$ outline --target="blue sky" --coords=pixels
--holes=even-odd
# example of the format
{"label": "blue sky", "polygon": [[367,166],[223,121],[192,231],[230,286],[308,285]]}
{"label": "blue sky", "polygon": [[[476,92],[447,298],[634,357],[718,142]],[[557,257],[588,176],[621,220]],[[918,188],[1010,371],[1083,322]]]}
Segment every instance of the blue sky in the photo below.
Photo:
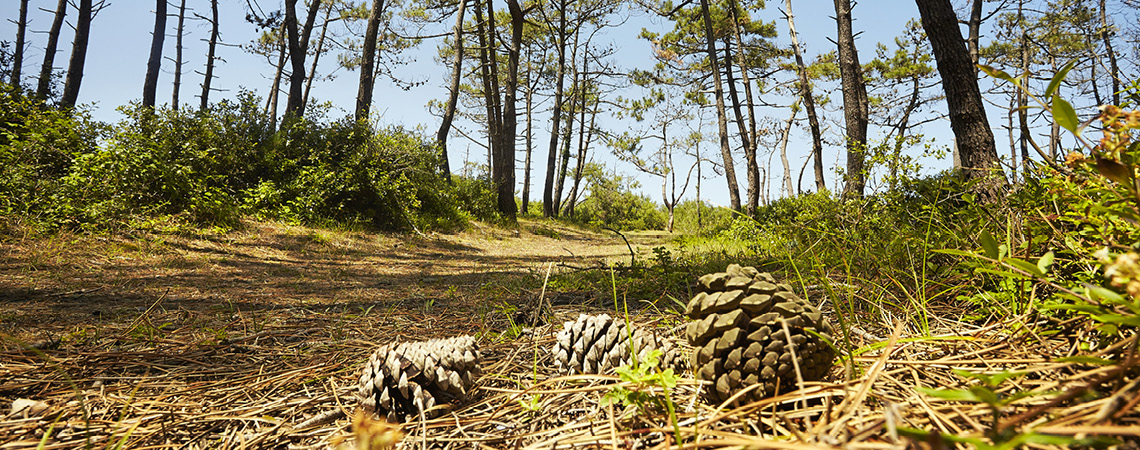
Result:
{"label": "blue sky", "polygon": [[[96,16],[92,24],[89,50],[79,102],[90,106],[95,119],[114,122],[122,116],[114,108],[140,98],[153,25],[153,2],[140,0],[116,0]],[[377,81],[374,108],[383,124],[421,125],[434,132],[439,122],[424,109],[428,100],[445,98],[448,68],[435,60],[437,42],[428,41],[409,54],[414,61],[397,72],[402,78],[427,81],[421,86],[407,91],[392,86],[386,78]],[[219,47],[218,55],[223,60],[216,69],[215,87],[226,91],[210,94],[213,101],[232,96],[243,87],[265,97],[271,83],[272,67],[261,58],[236,47],[254,40],[256,32],[244,19],[245,1],[221,1],[221,41],[231,45]],[[882,0],[859,3],[854,11],[857,40],[863,62],[872,59],[876,42],[890,43],[918,13],[914,3],[909,1]],[[822,0],[796,0],[793,5],[797,29],[807,57],[830,50],[835,33],[833,2]],[[642,27],[664,31],[671,25],[640,15],[603,36],[620,49],[616,59],[626,69],[651,67],[649,44],[635,37]],[[187,20],[181,102],[196,106],[203,71],[209,27],[204,20]],[[332,81],[315,82],[312,97],[334,104],[333,118],[347,114],[354,104],[359,74],[335,67],[335,55],[325,55],[318,72],[337,75]],[[43,57],[44,40],[53,16],[39,8],[54,9],[55,0],[32,0],[29,15],[31,32],[23,66],[31,84]],[[637,172],[632,166],[615,160],[605,146],[595,146],[592,158],[618,168],[621,173],[635,176],[643,183],[643,191],[659,202],[660,185],[657,179]],[[485,161],[482,149],[453,134],[451,141],[452,168],[462,168],[465,154],[475,161]],[[0,15],[9,20],[0,21],[0,40],[14,41],[18,0],[0,1]],[[795,172],[811,150],[806,130],[800,128],[788,148]],[[782,15],[783,2],[769,2],[766,9],[754,13],[757,18],[776,21],[781,43],[790,42]],[[705,180],[702,195],[716,204],[728,204],[724,179],[716,177]],[[173,62],[164,61],[159,82],[158,102],[170,102]],[[549,127],[548,113],[542,112],[535,121],[541,126],[533,159],[546,160],[545,129]],[[57,69],[65,67],[71,50],[72,30],[68,25],[64,30],[56,60]],[[924,126],[927,135],[940,140],[940,145],[950,146],[948,122],[941,121]],[[613,129],[630,127],[608,111],[599,116],[599,125]],[[164,54],[173,59],[175,17],[169,18]],[[186,5],[199,15],[210,15],[208,0],[188,0]],[[541,198],[542,164],[535,164],[532,198]],[[844,164],[836,156],[840,148],[825,148],[827,168]],[[776,157],[772,167],[772,182],[779,183],[780,168]],[[934,170],[949,165],[944,161],[927,161]],[[715,143],[706,143],[701,152],[716,152]],[[834,189],[836,179],[829,169],[828,187]],[[445,31],[451,24],[445,23],[427,33]],[[744,188],[743,164],[738,164],[738,175]],[[177,4],[170,5],[169,14],[177,13]],[[841,97],[837,91],[832,100],[841,104]],[[810,167],[804,185],[811,185]],[[68,16],[70,26],[75,16],[73,9]],[[842,133],[841,129],[832,126],[830,133]],[[784,112],[772,116],[783,121]],[[704,131],[715,131],[715,127],[705,126]],[[262,2],[268,8],[273,2]],[[472,124],[459,124],[470,129]]]}

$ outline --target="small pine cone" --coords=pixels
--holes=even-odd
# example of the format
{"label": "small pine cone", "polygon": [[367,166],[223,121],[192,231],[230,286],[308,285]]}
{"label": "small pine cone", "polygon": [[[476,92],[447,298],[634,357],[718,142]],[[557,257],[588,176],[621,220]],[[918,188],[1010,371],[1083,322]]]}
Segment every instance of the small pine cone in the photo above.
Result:
{"label": "small pine cone", "polygon": [[462,401],[473,386],[476,378],[481,374],[481,355],[473,337],[469,336],[415,342],[393,343],[381,346],[372,354],[364,368],[359,380],[358,394],[363,410],[394,422],[412,421],[420,417],[420,412],[429,417],[434,406],[455,401]]}
{"label": "small pine cone", "polygon": [[615,320],[606,314],[588,316],[583,314],[575,322],[564,322],[564,328],[556,336],[556,341],[552,349],[556,367],[561,371],[572,374],[583,373],[605,373],[623,365],[632,364],[631,349],[636,349],[638,361],[644,361],[648,354],[655,349],[662,351],[658,364],[659,369],[679,368],[678,364],[683,364],[683,358],[678,358],[674,344],[669,340],[653,332],[636,326],[630,327],[623,321]]}
{"label": "small pine cone", "polygon": [[[733,264],[724,272],[705,275],[699,278],[699,292],[688,304],[685,314],[693,320],[687,327],[686,338],[694,348],[691,360],[697,378],[712,382],[713,386],[706,391],[707,399],[720,403],[738,391],[759,382],[764,385],[742,398],[745,403],[795,389],[797,385],[795,366],[797,362],[804,381],[819,381],[827,374],[835,358],[834,350],[819,337],[806,330],[811,330],[831,341],[833,330],[820,311],[794,293],[790,286],[777,282],[770,274]],[[786,322],[790,339],[784,331],[782,321]],[[794,350],[788,346],[789,341],[794,345]]]}

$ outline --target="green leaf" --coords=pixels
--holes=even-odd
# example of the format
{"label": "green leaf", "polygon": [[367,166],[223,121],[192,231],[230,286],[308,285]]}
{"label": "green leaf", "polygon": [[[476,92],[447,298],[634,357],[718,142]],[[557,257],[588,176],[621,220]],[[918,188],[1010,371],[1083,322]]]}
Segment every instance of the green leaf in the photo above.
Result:
{"label": "green leaf", "polygon": [[968,257],[973,257],[975,258],[979,256],[976,252],[967,251],[954,249],[935,249],[934,252],[939,253],[950,255]]}
{"label": "green leaf", "polygon": [[1054,76],[1051,80],[1045,92],[1045,97],[1052,97],[1057,91],[1061,83],[1071,69],[1075,64],[1077,60],[1073,60],[1063,66]]}
{"label": "green leaf", "polygon": [[987,257],[991,259],[998,259],[999,253],[998,245],[992,234],[987,230],[982,230],[979,239],[981,245]]}
{"label": "green leaf", "polygon": [[979,268],[975,270],[979,272],[992,274],[1007,278],[1022,280],[1028,280],[1033,279],[1033,277],[1014,272],[999,270],[983,268]]}
{"label": "green leaf", "polygon": [[922,387],[915,387],[918,391],[929,396],[954,401],[977,402],[983,402],[983,400],[970,390],[960,389],[933,389]]}
{"label": "green leaf", "polygon": [[1052,101],[1052,111],[1054,120],[1061,126],[1075,135],[1078,135],[1079,120],[1071,104],[1065,100],[1054,94]]}
{"label": "green leaf", "polygon": [[1104,287],[1092,285],[1088,285],[1086,288],[1091,296],[1094,300],[1101,299],[1111,303],[1120,303],[1124,301],[1124,298],[1119,294]]}
{"label": "green leaf", "polygon": [[1038,269],[1044,274],[1048,272],[1051,266],[1054,261],[1054,253],[1051,251],[1049,251],[1038,260],[1037,265]]}
{"label": "green leaf", "polygon": [[1006,258],[1003,262],[1022,270],[1032,275],[1043,278],[1045,277],[1045,273],[1036,265],[1026,261],[1016,258]]}
{"label": "green leaf", "polygon": [[1115,361],[1103,358],[1081,355],[1076,356],[1066,357],[1054,359],[1054,362],[1086,364],[1095,365],[1106,366],[1115,364]]}
{"label": "green leaf", "polygon": [[1010,75],[1002,70],[988,65],[978,64],[979,69],[981,70],[989,76],[1007,81],[1014,83],[1018,82]]}
{"label": "green leaf", "polygon": [[1117,183],[1124,184],[1128,184],[1129,180],[1129,169],[1124,165],[1114,160],[1103,158],[1097,158],[1096,163],[1098,171],[1101,175]]}
{"label": "green leaf", "polygon": [[1021,376],[1026,374],[1026,372],[1018,371],[1003,371],[990,374],[974,372],[960,369],[954,369],[954,373],[960,376],[970,378],[976,379],[990,386],[996,387],[1008,379],[1015,377]]}

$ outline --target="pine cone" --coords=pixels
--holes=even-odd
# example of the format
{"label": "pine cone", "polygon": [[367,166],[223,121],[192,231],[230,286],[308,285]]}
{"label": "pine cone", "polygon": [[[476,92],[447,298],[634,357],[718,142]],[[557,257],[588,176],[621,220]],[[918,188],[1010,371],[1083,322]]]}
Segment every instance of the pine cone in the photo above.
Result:
{"label": "pine cone", "polygon": [[834,350],[820,338],[806,331],[811,330],[830,340],[834,331],[818,309],[795,294],[790,286],[777,282],[770,274],[733,264],[724,272],[705,275],[699,278],[699,292],[689,303],[685,313],[693,320],[687,328],[686,338],[694,348],[691,362],[697,378],[713,382],[712,388],[705,391],[709,400],[718,403],[726,400],[736,392],[757,383],[762,383],[763,387],[752,391],[740,400],[749,402],[795,389],[797,385],[792,349],[788,345],[789,340],[783,329],[781,319],[785,320],[803,381],[819,381],[827,374],[835,357]]}
{"label": "pine cone", "polygon": [[624,321],[616,321],[607,314],[587,316],[583,314],[574,322],[565,322],[564,327],[556,336],[556,341],[552,349],[555,359],[555,365],[560,370],[571,374],[582,373],[605,373],[623,365],[630,365],[633,361],[631,349],[636,349],[637,361],[643,361],[652,350],[658,349],[663,351],[658,363],[659,369],[676,368],[678,363],[683,363],[674,347],[673,343],[662,336],[636,326],[628,327]]}
{"label": "pine cone", "polygon": [[434,415],[430,410],[436,405],[464,399],[480,374],[481,355],[473,337],[461,336],[453,338],[383,345],[372,354],[360,377],[358,394],[363,410],[394,422],[411,421],[420,417],[420,413]]}

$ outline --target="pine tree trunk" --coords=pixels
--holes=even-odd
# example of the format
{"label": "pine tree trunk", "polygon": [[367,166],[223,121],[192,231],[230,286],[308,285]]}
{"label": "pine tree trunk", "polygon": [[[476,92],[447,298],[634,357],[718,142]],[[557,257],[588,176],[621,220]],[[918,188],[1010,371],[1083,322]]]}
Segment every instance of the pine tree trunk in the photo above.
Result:
{"label": "pine tree trunk", "polygon": [[561,134],[562,140],[555,185],[553,210],[555,218],[560,214],[563,201],[563,194],[568,166],[571,155],[569,148],[573,130],[574,116],[580,108],[582,84],[581,79],[581,72],[578,67],[574,65],[579,47],[579,33],[575,32],[572,48],[571,59],[571,89],[570,104],[568,110],[564,112],[563,130]]}
{"label": "pine tree trunk", "polygon": [[266,109],[269,116],[272,130],[276,130],[277,126],[278,108],[280,93],[280,85],[285,65],[287,54],[287,46],[285,42],[286,38],[285,36],[286,30],[285,24],[282,23],[278,37],[279,58],[275,68],[275,75],[271,87],[269,98]]}
{"label": "pine tree trunk", "polygon": [[[447,140],[457,107],[458,97],[462,75],[462,70],[464,54],[463,33],[463,23],[467,0],[459,0],[454,29],[454,51],[448,101],[444,109],[440,127],[437,133],[437,143],[440,148],[441,156],[441,168],[448,183],[452,182],[447,145]],[[524,213],[526,203],[524,195]]]}
{"label": "pine tree trunk", "polygon": [[60,104],[65,108],[74,107],[77,101],[82,80],[90,31],[90,25],[93,11],[92,0],[80,0],[79,5],[72,52],[70,59],[63,92]]}
{"label": "pine tree trunk", "polygon": [[846,180],[843,195],[846,199],[862,198],[865,189],[864,154],[867,147],[868,112],[868,102],[866,88],[852,29],[851,0],[835,0],[839,67],[841,75],[846,129],[847,168],[845,176]]}
{"label": "pine tree trunk", "polygon": [[[533,100],[534,86],[527,82],[527,91],[525,95],[526,111],[525,147],[524,166],[524,177],[521,198],[522,207],[520,212],[525,215],[529,212],[529,201],[531,178],[532,159],[533,147]],[[530,55],[528,55],[528,77],[533,77],[533,70],[530,66]]]}
{"label": "pine tree trunk", "polygon": [[1103,41],[1110,65],[1110,77],[1112,84],[1112,105],[1121,105],[1120,96],[1120,73],[1118,65],[1117,56],[1112,46],[1110,27],[1107,19],[1106,4],[1106,0],[1099,0],[1099,16],[1101,24],[1100,35]]}
{"label": "pine tree trunk", "polygon": [[46,99],[51,91],[52,72],[54,68],[54,59],[57,52],[58,41],[67,10],[67,0],[59,0],[52,25],[49,32],[48,39],[45,49],[44,59],[42,64],[36,93],[36,97],[40,99]]}
{"label": "pine tree trunk", "polygon": [[563,107],[563,92],[566,69],[566,63],[565,50],[567,23],[566,24],[567,0],[561,0],[559,10],[559,27],[555,44],[558,54],[558,63],[555,84],[554,101],[545,180],[543,196],[543,217],[553,217],[556,213],[554,195],[555,168],[557,163],[558,145],[559,138],[558,133]]}
{"label": "pine tree trunk", "polygon": [[374,63],[377,51],[376,47],[383,4],[383,0],[374,0],[365,34],[362,52],[362,60],[360,70],[360,79],[355,111],[355,120],[360,121],[368,118],[372,101],[375,74]]}
{"label": "pine tree trunk", "polygon": [[163,47],[165,35],[167,12],[167,0],[156,0],[155,20],[149,57],[144,82],[142,100],[142,106],[152,109],[155,107],[157,86],[161,65]]}
{"label": "pine tree trunk", "polygon": [[982,18],[982,14],[983,0],[972,0],[971,7],[971,12],[970,19],[968,23],[968,38],[967,42],[970,60],[972,64],[976,66],[979,60],[979,51],[980,29]]}
{"label": "pine tree trunk", "polygon": [[289,79],[290,87],[284,116],[285,120],[294,119],[300,119],[303,115],[304,106],[302,101],[304,89],[305,69],[304,64],[305,54],[300,33],[301,28],[298,23],[298,17],[296,13],[296,5],[298,0],[286,0],[286,17],[285,22],[291,67]]}
{"label": "pine tree trunk", "polygon": [[[752,186],[753,180],[761,180],[757,160],[757,152],[759,139],[757,135],[756,124],[756,116],[750,79],[748,73],[748,67],[745,58],[745,52],[740,50],[744,48],[740,24],[741,20],[738,15],[738,7],[735,0],[728,1],[730,15],[733,25],[733,32],[738,50],[736,53],[737,65],[740,69],[742,84],[743,82],[748,121],[747,135],[750,136],[745,147],[745,160],[750,186]],[[750,188],[747,199],[749,214],[754,215],[759,202],[759,193]]]}
{"label": "pine tree trunk", "polygon": [[508,60],[503,110],[503,134],[500,141],[499,160],[496,165],[499,169],[499,178],[495,181],[498,189],[498,210],[512,221],[517,218],[517,207],[514,194],[515,182],[515,169],[517,118],[516,106],[517,102],[519,61],[522,46],[523,28],[525,22],[523,9],[517,0],[507,0],[508,11],[510,16],[511,34],[511,42],[508,48]]}
{"label": "pine tree trunk", "polygon": [[181,70],[183,63],[183,46],[184,24],[186,5],[186,0],[181,0],[180,4],[176,35],[176,51],[174,73],[173,78],[172,97],[171,106],[173,111],[178,111],[179,107],[179,98],[181,83]]}
{"label": "pine tree trunk", "polygon": [[791,6],[791,0],[786,0],[786,17],[789,27],[792,44],[798,71],[800,86],[800,94],[806,110],[809,122],[809,127],[812,135],[814,171],[817,191],[822,193],[826,188],[824,178],[822,156],[822,137],[810,83],[795,29]]}
{"label": "pine tree trunk", "polygon": [[738,183],[735,172],[733,158],[729,142],[727,126],[727,114],[725,108],[724,93],[715,46],[716,41],[712,26],[712,22],[708,0],[701,0],[702,15],[705,29],[706,51],[714,82],[714,92],[718,117],[718,126],[720,141],[721,154],[729,193],[731,208],[737,211],[741,211],[741,203]]}
{"label": "pine tree trunk", "polygon": [[798,111],[798,106],[800,99],[797,98],[791,108],[793,114],[788,118],[780,139],[780,155],[782,164],[784,171],[783,184],[786,196],[791,197],[795,195],[795,190],[792,181],[792,173],[789,160],[787,156],[787,146],[790,136],[790,132],[795,120],[796,115]]}
{"label": "pine tree trunk", "polygon": [[[574,172],[573,171],[571,190],[569,194],[565,209],[565,216],[569,218],[573,218],[579,193],[580,185],[583,176],[585,163],[588,152],[588,147],[592,139],[592,133],[599,105],[599,99],[595,98],[595,104],[591,114],[591,123],[588,128],[586,124],[586,115],[585,98],[586,94],[585,87],[585,83],[583,83],[583,97],[579,123],[580,127],[578,135],[578,149]],[[588,52],[584,52],[582,72],[588,73]]]}
{"label": "pine tree trunk", "polygon": [[724,66],[729,95],[738,128],[742,143],[742,148],[745,155],[746,169],[746,176],[748,183],[746,190],[747,205],[744,211],[750,216],[755,216],[759,193],[758,188],[759,178],[753,144],[753,136],[749,133],[742,110],[742,107],[737,90],[733,72],[733,59],[731,51],[731,45],[726,39],[724,52],[725,56]]}
{"label": "pine tree trunk", "polygon": [[948,0],[916,0],[921,17],[922,24],[930,42],[947,100],[951,125],[954,132],[965,176],[971,180],[982,180],[978,187],[988,200],[995,200],[1005,193],[1006,184],[996,151],[994,136],[988,124],[978,83],[977,72],[971,61],[952,6]]}
{"label": "pine tree trunk", "polygon": [[209,97],[213,75],[214,64],[219,31],[218,12],[218,0],[211,0],[211,13],[212,13],[210,38],[208,44],[208,49],[204,80],[202,84],[202,92],[200,98],[200,103],[199,112],[205,112],[209,107]]}
{"label": "pine tree trunk", "polygon": [[14,87],[19,87],[21,84],[21,77],[22,65],[24,57],[25,37],[27,25],[27,11],[29,0],[21,0],[17,25],[17,36],[14,50],[10,84]]}
{"label": "pine tree trunk", "polygon": [[334,3],[328,1],[325,11],[325,15],[322,22],[321,32],[318,38],[316,49],[314,50],[312,63],[305,82],[304,94],[302,99],[302,103],[307,106],[309,102],[311,87],[316,74],[316,71],[320,57],[323,52],[327,29],[330,22],[330,18]]}
{"label": "pine tree trunk", "polygon": [[498,114],[496,108],[498,92],[492,84],[493,75],[491,69],[495,59],[492,54],[489,25],[484,19],[483,0],[476,0],[474,12],[476,20],[477,36],[479,44],[480,70],[486,114],[488,145],[488,170],[494,179],[494,157],[499,135],[498,127],[499,123]]}

